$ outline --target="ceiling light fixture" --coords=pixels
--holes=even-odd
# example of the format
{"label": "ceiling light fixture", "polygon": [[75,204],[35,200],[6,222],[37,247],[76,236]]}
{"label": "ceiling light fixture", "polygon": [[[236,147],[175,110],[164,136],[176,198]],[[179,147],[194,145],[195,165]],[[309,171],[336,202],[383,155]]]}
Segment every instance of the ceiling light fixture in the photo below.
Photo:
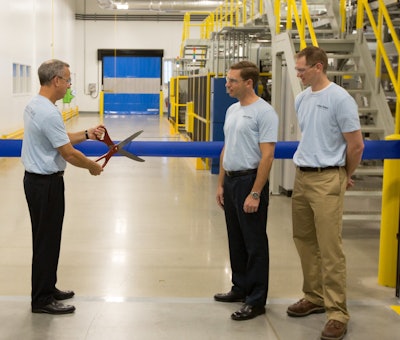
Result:
{"label": "ceiling light fixture", "polygon": [[114,4],[116,7],[116,9],[126,10],[129,9],[129,5],[128,2],[124,2],[120,1],[118,2],[114,2]]}

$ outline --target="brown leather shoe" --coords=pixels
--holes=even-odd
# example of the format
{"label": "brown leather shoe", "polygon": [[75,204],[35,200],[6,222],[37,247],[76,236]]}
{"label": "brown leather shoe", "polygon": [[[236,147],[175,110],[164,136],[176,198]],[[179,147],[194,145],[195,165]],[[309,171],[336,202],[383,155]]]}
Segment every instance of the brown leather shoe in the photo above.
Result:
{"label": "brown leather shoe", "polygon": [[245,296],[242,294],[238,292],[232,290],[227,293],[219,293],[214,295],[214,299],[219,302],[244,302],[245,300]]}
{"label": "brown leather shoe", "polygon": [[337,320],[332,319],[327,322],[321,335],[321,340],[339,340],[343,339],[347,331],[347,325]]}
{"label": "brown leather shoe", "polygon": [[317,305],[303,298],[297,302],[293,304],[287,308],[287,314],[292,317],[303,317],[312,314],[323,313],[325,312],[325,308],[326,307]]}

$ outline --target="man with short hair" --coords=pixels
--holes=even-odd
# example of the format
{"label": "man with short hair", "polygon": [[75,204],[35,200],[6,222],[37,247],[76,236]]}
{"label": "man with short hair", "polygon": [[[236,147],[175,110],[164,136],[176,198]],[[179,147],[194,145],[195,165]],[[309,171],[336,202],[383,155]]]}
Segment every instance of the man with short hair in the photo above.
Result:
{"label": "man with short hair", "polygon": [[268,179],[274,157],[275,145],[277,141],[278,127],[278,117],[272,106],[258,96],[253,89],[258,85],[259,71],[254,63],[247,61],[242,61],[231,66],[226,79],[226,87],[230,96],[238,99],[237,103],[232,104],[227,110],[224,126],[225,141],[221,156],[220,169],[216,197],[217,203],[224,211],[228,235],[230,258],[232,273],[232,289],[227,293],[215,294],[214,299],[221,302],[244,302],[243,307],[231,315],[231,319],[239,321],[251,319],[265,313],[265,304],[267,299],[269,274],[269,257],[268,240],[266,231],[269,197],[269,186]]}
{"label": "man with short hair", "polygon": [[38,72],[41,87],[39,92],[27,105],[24,112],[24,134],[21,157],[25,170],[24,181],[24,188],[31,219],[33,252],[32,261],[32,278],[31,307],[33,313],[65,314],[74,312],[75,307],[71,305],[66,305],[58,301],[74,297],[74,291],[62,291],[56,288],[58,263],[65,206],[63,173],[67,162],[75,166],[88,169],[91,175],[100,175],[103,170],[101,165],[91,160],[71,145],[95,138],[105,133],[102,125],[87,130],[74,133],[67,133],[65,127],[61,113],[56,106],[56,101],[62,99],[71,84],[69,65],[62,61],[53,59],[45,62],[39,67]]}
{"label": "man with short hair", "polygon": [[310,46],[300,51],[296,56],[296,71],[303,84],[309,86],[295,98],[295,107],[302,134],[300,142],[293,158],[296,168],[294,187],[292,195],[292,208],[293,238],[300,257],[304,279],[303,284],[304,298],[287,308],[287,315],[294,317],[302,317],[316,313],[327,313],[327,322],[321,334],[322,340],[340,340],[345,336],[349,315],[346,304],[346,266],[341,237],[344,194],[347,188],[352,187],[354,183],[351,177],[361,160],[364,145],[359,120],[357,104],[347,91],[329,80],[327,76],[328,59],[326,54],[321,48]]}

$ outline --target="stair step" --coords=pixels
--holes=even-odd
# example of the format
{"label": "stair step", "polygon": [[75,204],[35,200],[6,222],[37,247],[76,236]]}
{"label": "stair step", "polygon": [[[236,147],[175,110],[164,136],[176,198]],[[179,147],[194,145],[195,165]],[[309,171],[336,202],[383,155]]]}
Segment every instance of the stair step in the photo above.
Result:
{"label": "stair step", "polygon": [[378,109],[370,107],[358,107],[358,112],[361,113],[374,113],[378,112]]}
{"label": "stair step", "polygon": [[330,76],[334,75],[335,76],[353,76],[360,75],[364,76],[365,74],[365,72],[363,71],[345,70],[344,71],[338,70],[329,70],[328,68],[327,73],[327,75]]}
{"label": "stair step", "polygon": [[382,191],[376,190],[349,190],[345,192],[345,196],[348,197],[369,197],[367,198],[374,197],[381,197],[382,195]]}
{"label": "stair step", "polygon": [[359,57],[355,54],[349,53],[327,53],[328,60],[329,58],[336,59],[350,59],[355,57]]}
{"label": "stair step", "polygon": [[337,34],[339,33],[338,30],[331,29],[329,28],[325,29],[319,28],[314,28],[314,33],[317,34],[327,34],[325,33],[333,34]]}
{"label": "stair step", "polygon": [[[338,38],[336,39],[329,39],[319,38],[318,41],[318,45],[328,53],[353,53],[355,41],[349,36],[347,39]],[[300,44],[300,40],[298,39],[293,39],[293,42],[295,46],[296,50],[298,50]],[[311,39],[306,39],[306,41],[307,45],[311,45],[312,43]]]}
{"label": "stair step", "polygon": [[384,134],[385,130],[383,128],[377,127],[373,125],[361,125],[361,131],[364,133],[371,133],[380,134]]}
{"label": "stair step", "polygon": [[374,214],[355,213],[351,213],[345,212],[342,219],[345,221],[379,221],[381,220],[381,216],[380,213]]}
{"label": "stair step", "polygon": [[[334,15],[322,14],[310,14],[310,18],[313,19],[335,19],[335,16]],[[309,4],[308,1],[307,4]]]}
{"label": "stair step", "polygon": [[346,89],[348,93],[352,95],[357,94],[362,94],[367,95],[371,94],[371,90],[365,89],[350,89],[348,88]]}
{"label": "stair step", "polygon": [[366,176],[383,176],[383,167],[375,167],[373,166],[369,167],[365,166],[367,167],[358,167],[355,172],[355,175]]}

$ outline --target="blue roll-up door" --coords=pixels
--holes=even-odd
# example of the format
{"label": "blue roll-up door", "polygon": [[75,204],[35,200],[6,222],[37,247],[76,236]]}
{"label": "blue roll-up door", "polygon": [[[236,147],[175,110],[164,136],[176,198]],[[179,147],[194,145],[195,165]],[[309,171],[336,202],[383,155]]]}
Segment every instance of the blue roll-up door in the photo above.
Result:
{"label": "blue roll-up door", "polygon": [[158,57],[124,56],[103,56],[103,80],[104,102],[104,114],[159,114],[160,79],[162,58]]}

